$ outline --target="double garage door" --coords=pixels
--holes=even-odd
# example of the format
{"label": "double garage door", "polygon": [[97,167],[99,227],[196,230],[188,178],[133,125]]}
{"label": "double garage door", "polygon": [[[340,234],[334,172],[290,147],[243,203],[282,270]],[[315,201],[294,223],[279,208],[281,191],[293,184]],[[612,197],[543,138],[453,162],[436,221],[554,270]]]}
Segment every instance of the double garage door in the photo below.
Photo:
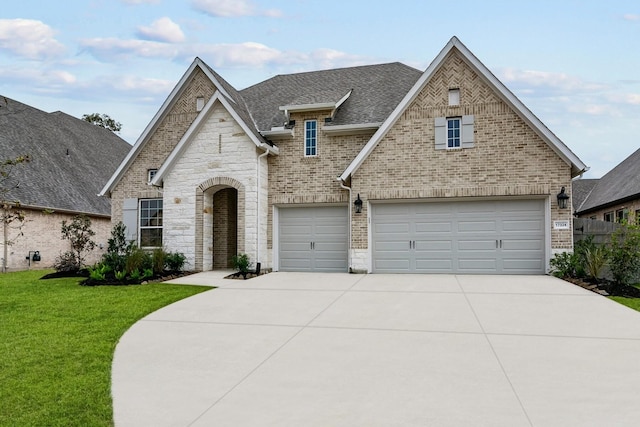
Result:
{"label": "double garage door", "polygon": [[304,207],[282,208],[278,209],[278,217],[279,267],[281,271],[348,272],[348,211],[346,206],[322,207]]}
{"label": "double garage door", "polygon": [[514,200],[510,201],[487,201],[432,203],[372,204],[372,252],[373,272],[382,273],[459,273],[482,274],[542,274],[545,269],[545,217],[543,200]]}

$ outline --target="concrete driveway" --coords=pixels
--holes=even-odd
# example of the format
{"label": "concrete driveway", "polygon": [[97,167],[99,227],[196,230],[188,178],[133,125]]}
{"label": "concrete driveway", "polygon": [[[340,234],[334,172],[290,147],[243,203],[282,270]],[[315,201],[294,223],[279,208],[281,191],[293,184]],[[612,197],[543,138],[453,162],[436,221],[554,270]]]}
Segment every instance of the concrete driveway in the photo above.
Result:
{"label": "concrete driveway", "polygon": [[159,310],[138,322],[122,337],[114,355],[112,388],[116,426],[491,426],[640,426],[640,313],[556,278],[539,276],[414,275],[374,275],[273,273],[246,281],[221,280],[221,275],[212,272],[189,276],[179,281],[220,286]]}

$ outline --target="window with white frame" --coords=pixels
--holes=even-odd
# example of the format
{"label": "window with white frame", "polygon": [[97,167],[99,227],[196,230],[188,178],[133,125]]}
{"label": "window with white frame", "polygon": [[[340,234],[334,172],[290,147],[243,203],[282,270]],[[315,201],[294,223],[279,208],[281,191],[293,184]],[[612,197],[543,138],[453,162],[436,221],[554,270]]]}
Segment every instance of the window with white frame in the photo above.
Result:
{"label": "window with white frame", "polygon": [[305,122],[305,156],[317,156],[317,120],[309,120]]}
{"label": "window with white frame", "polygon": [[147,172],[147,181],[150,182],[152,181],[156,174],[158,170],[159,169],[148,169]]}
{"label": "window with white frame", "polygon": [[473,148],[475,139],[474,122],[474,115],[464,115],[456,117],[436,117],[434,125],[435,137],[435,150],[458,149],[464,149]]}
{"label": "window with white frame", "polygon": [[142,248],[151,248],[162,247],[163,212],[163,199],[140,199],[139,214],[139,246]]}
{"label": "window with white frame", "polygon": [[447,118],[447,148],[460,148],[461,144],[461,117],[453,117],[451,118]]}
{"label": "window with white frame", "polygon": [[628,210],[624,208],[616,211],[616,222],[621,223],[624,221],[628,220]]}
{"label": "window with white frame", "polygon": [[614,222],[614,213],[612,212],[605,212],[604,215],[603,220],[607,222]]}

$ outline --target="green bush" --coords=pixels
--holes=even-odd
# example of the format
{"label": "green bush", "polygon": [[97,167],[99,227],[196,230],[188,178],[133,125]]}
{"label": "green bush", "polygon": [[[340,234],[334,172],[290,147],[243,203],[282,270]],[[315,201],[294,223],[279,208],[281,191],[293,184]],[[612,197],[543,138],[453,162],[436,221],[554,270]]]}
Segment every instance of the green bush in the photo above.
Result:
{"label": "green bush", "polygon": [[127,242],[125,234],[126,227],[122,222],[118,222],[112,229],[111,234],[111,238],[108,239],[108,245],[107,252],[103,255],[102,262],[110,266],[113,271],[124,271],[125,269],[126,259],[133,249],[134,243],[132,242]]}
{"label": "green bush", "polygon": [[246,254],[239,254],[232,257],[232,267],[237,270],[241,273],[246,273],[249,271],[251,264],[249,256]]}
{"label": "green bush", "polygon": [[611,245],[609,266],[615,282],[619,284],[629,285],[638,279],[640,272],[640,227],[636,225],[626,224],[614,231],[611,237]]}
{"label": "green bush", "polygon": [[79,272],[81,265],[76,256],[75,252],[71,251],[67,251],[59,255],[54,261],[53,268],[58,272]]}
{"label": "green bush", "polygon": [[186,260],[185,255],[179,252],[168,252],[165,257],[165,264],[168,270],[172,272],[179,272],[183,270]]}
{"label": "green bush", "polygon": [[133,277],[132,272],[136,270],[152,269],[152,262],[151,255],[147,252],[135,246],[133,246],[125,261],[125,270],[129,276]]}
{"label": "green bush", "polygon": [[603,245],[596,245],[593,247],[587,248],[584,253],[584,267],[587,277],[594,279],[600,278],[603,269],[608,264],[609,252],[607,247]]}
{"label": "green bush", "polygon": [[555,254],[553,258],[550,260],[551,272],[555,277],[563,278],[576,277],[576,271],[578,270],[579,258],[575,253],[563,252]]}

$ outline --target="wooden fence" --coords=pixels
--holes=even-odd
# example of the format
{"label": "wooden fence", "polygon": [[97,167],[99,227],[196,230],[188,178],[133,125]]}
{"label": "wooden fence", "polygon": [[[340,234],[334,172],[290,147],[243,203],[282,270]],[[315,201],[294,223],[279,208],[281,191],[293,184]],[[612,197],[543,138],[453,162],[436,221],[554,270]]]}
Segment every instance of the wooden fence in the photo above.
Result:
{"label": "wooden fence", "polygon": [[622,225],[616,223],[590,219],[586,218],[573,218],[573,229],[574,243],[584,239],[589,235],[594,235],[594,243],[601,244],[610,242],[612,233]]}

